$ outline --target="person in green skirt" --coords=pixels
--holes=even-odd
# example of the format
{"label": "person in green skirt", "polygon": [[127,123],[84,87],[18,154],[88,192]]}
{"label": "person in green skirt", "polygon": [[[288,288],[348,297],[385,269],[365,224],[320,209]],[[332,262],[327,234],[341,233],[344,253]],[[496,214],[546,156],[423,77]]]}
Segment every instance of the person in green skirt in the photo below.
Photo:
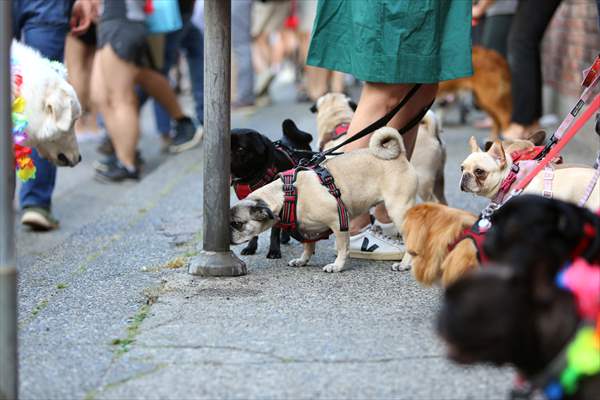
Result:
{"label": "person in green skirt", "polygon": [[[471,50],[471,0],[319,0],[307,60],[308,65],[346,72],[365,82],[356,111],[349,127],[349,136],[356,133],[383,116],[397,105],[415,84],[423,84],[407,104],[396,115],[387,125],[398,129],[404,126],[435,98],[438,82],[472,75]],[[371,259],[401,259],[404,254],[404,247],[402,241],[393,239],[390,233],[393,226],[382,205],[376,208],[375,216],[380,224],[371,227],[369,214],[354,218],[350,227],[350,256]],[[403,136],[409,159],[412,154],[417,132],[418,125]],[[368,136],[345,146],[345,151],[367,147],[369,140]]]}

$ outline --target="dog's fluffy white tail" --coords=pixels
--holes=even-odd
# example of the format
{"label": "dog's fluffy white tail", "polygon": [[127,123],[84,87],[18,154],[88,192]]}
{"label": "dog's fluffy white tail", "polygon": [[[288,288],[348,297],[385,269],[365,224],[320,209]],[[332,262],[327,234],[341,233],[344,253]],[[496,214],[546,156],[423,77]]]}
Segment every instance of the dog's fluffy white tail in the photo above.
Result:
{"label": "dog's fluffy white tail", "polygon": [[389,127],[383,127],[374,132],[370,138],[369,149],[374,156],[381,159],[389,160],[397,158],[400,154],[405,152],[405,150],[402,137],[396,129]]}

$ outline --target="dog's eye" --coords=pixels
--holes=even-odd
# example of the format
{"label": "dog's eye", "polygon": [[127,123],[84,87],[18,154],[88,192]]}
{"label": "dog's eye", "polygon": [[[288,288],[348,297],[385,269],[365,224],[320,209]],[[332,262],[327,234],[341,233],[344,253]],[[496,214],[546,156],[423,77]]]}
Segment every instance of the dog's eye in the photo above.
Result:
{"label": "dog's eye", "polygon": [[234,229],[239,230],[243,227],[243,223],[238,221],[233,221],[232,220],[231,225]]}
{"label": "dog's eye", "polygon": [[484,174],[486,172],[484,171],[483,170],[478,168],[478,169],[475,170],[475,175],[480,176]]}
{"label": "dog's eye", "polygon": [[411,250],[409,250],[407,251],[410,256],[415,257],[418,255],[417,253]]}

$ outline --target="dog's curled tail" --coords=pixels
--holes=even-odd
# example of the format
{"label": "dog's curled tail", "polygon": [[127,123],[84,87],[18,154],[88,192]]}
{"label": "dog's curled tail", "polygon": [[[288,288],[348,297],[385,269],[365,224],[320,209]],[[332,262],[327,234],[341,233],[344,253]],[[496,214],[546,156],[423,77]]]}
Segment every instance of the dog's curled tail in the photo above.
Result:
{"label": "dog's curled tail", "polygon": [[382,127],[373,133],[370,139],[369,146],[370,151],[375,157],[386,160],[396,159],[401,153],[405,152],[405,150],[402,137],[396,129],[389,127]]}

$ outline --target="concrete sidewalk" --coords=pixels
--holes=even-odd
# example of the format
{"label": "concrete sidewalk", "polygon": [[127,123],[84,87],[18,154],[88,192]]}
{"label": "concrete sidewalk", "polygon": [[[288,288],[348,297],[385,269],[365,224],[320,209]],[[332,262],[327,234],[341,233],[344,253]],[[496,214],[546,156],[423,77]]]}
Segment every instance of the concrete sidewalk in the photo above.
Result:
{"label": "concrete sidewalk", "polygon": [[[18,240],[20,280],[20,347],[21,399],[101,399],[284,398],[406,398],[433,399],[505,398],[512,381],[511,371],[482,368],[462,368],[445,361],[443,347],[433,332],[434,317],[439,304],[440,289],[420,287],[409,273],[391,272],[389,263],[352,260],[348,271],[338,274],[324,274],[320,267],[334,259],[333,240],[318,243],[316,255],[307,268],[287,268],[287,261],[301,253],[300,243],[283,246],[283,260],[266,260],[267,234],[260,238],[258,255],[244,258],[250,269],[246,277],[224,279],[191,277],[183,266],[197,253],[202,235],[202,164],[200,148],[169,159],[158,155],[158,140],[147,133],[142,147],[151,169],[140,183],[111,186],[93,182],[89,165],[61,172],[55,210],[63,222],[61,231],[40,235],[20,230]],[[442,135],[447,145],[446,192],[450,205],[478,212],[487,202],[458,191],[460,161],[468,154],[467,138],[473,133],[483,138],[487,133],[449,124]],[[293,118],[301,128],[315,132],[314,116],[308,112],[309,105],[283,101],[250,114],[234,116],[234,126],[253,127],[275,139],[279,137],[282,119]],[[565,154],[569,161],[591,163],[595,148],[573,144]],[[91,144],[83,156],[94,157]]]}

